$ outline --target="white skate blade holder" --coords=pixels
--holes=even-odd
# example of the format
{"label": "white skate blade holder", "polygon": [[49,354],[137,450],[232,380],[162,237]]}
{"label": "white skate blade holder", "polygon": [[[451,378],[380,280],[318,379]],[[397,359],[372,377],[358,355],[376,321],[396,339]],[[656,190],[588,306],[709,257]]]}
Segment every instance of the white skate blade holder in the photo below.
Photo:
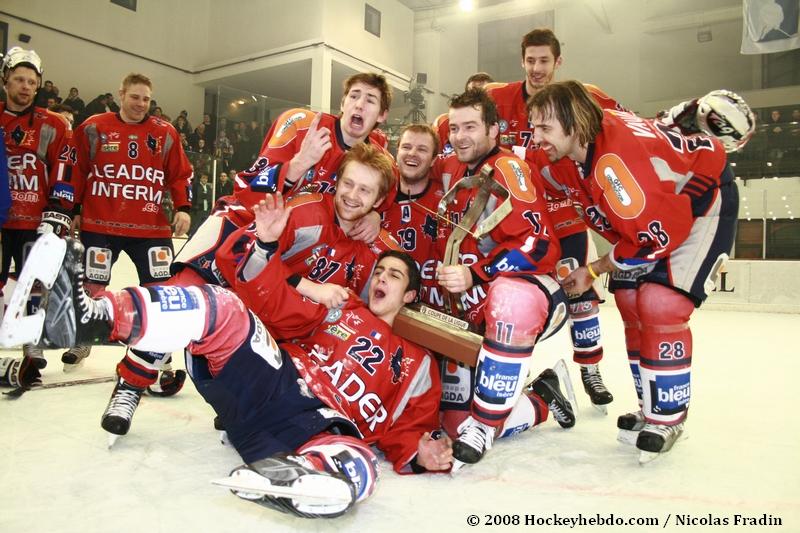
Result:
{"label": "white skate blade holder", "polygon": [[256,500],[265,495],[291,498],[296,505],[348,505],[352,500],[349,486],[341,479],[324,475],[306,475],[300,477],[288,486],[278,486],[271,484],[268,479],[251,470],[243,469],[233,472],[229,477],[212,480],[211,483],[232,490],[239,498]]}
{"label": "white skate blade holder", "polygon": [[39,237],[33,245],[22,270],[18,277],[16,287],[8,303],[6,311],[0,324],[0,347],[8,348],[25,344],[35,344],[39,342],[44,324],[45,310],[40,308],[34,315],[25,316],[26,307],[35,281],[40,281],[45,289],[51,288],[61,267],[66,250],[66,241],[50,233]]}
{"label": "white skate blade holder", "polygon": [[569,401],[573,407],[576,417],[577,419],[577,400],[567,366],[564,359],[559,359],[553,367],[553,371],[555,372],[565,389]]}

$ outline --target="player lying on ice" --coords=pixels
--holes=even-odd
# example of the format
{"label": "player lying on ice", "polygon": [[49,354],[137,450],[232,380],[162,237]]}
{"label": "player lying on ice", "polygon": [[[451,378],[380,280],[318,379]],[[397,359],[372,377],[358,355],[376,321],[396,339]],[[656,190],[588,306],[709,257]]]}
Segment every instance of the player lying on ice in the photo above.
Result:
{"label": "player lying on ice", "polygon": [[[216,410],[234,447],[246,463],[218,483],[231,488],[237,496],[304,517],[336,517],[374,492],[378,472],[377,459],[369,445],[375,445],[401,474],[448,470],[452,462],[451,441],[445,437],[437,439],[440,382],[430,353],[392,333],[391,326],[399,310],[416,298],[420,276],[411,257],[393,250],[382,254],[370,280],[367,306],[353,294],[341,308],[330,309],[304,298],[285,282],[289,273],[274,249],[289,214],[278,194],[255,207],[260,249],[239,267],[233,292],[214,285],[135,287],[90,298],[83,288],[82,246],[76,241],[48,235],[37,241],[20,285],[24,293],[36,276],[48,288],[40,345],[50,348],[82,342],[93,344],[120,342],[148,350],[168,351],[186,347],[186,367],[201,396]],[[564,409],[571,409],[546,371],[531,386],[557,396]],[[0,330],[0,341],[8,343],[8,330],[26,331],[33,316],[5,322]],[[530,427],[545,420],[548,412],[524,411],[540,416],[527,422]],[[277,345],[272,336],[299,339]],[[8,319],[20,316],[10,309]],[[544,406],[553,399],[537,400]]]}

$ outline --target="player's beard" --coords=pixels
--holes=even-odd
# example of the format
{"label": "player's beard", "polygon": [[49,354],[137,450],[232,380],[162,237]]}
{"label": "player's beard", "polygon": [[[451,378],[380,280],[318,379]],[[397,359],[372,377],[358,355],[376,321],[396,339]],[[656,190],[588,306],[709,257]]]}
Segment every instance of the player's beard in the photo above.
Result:
{"label": "player's beard", "polygon": [[24,109],[30,106],[34,102],[35,93],[32,95],[24,95],[20,93],[10,94],[9,93],[8,97],[11,102],[16,106],[20,108]]}

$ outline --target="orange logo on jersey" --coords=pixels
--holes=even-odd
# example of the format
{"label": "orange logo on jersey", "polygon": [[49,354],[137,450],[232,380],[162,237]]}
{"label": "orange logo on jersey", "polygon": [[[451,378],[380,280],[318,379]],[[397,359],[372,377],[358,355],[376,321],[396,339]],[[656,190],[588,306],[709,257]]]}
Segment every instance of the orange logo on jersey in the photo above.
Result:
{"label": "orange logo on jersey", "polygon": [[534,203],[537,198],[536,191],[530,179],[530,171],[526,164],[517,158],[501,157],[495,164],[496,169],[502,174],[507,188],[512,195],[519,200],[530,203]]}
{"label": "orange logo on jersey", "polygon": [[604,196],[613,212],[621,218],[626,219],[633,219],[640,215],[645,208],[646,200],[643,191],[621,158],[615,154],[605,154],[599,158],[594,173],[594,180],[604,192]]}
{"label": "orange logo on jersey", "polygon": [[277,147],[284,146],[294,138],[297,130],[303,129],[307,129],[313,120],[315,113],[300,109],[292,109],[285,112],[278,120],[278,124],[273,135],[269,141],[269,147]]}

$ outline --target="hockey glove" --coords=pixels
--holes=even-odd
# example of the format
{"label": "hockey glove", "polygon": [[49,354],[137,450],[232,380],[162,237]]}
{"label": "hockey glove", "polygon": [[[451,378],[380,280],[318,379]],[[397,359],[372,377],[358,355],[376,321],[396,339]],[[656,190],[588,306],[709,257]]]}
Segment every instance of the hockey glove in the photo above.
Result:
{"label": "hockey glove", "polygon": [[41,222],[37,229],[38,234],[54,233],[57,237],[63,237],[69,234],[72,219],[69,215],[57,210],[45,210],[42,214]]}
{"label": "hockey glove", "polygon": [[23,387],[28,387],[41,384],[41,374],[32,358],[26,357],[16,358],[6,357],[0,359],[0,386]]}

